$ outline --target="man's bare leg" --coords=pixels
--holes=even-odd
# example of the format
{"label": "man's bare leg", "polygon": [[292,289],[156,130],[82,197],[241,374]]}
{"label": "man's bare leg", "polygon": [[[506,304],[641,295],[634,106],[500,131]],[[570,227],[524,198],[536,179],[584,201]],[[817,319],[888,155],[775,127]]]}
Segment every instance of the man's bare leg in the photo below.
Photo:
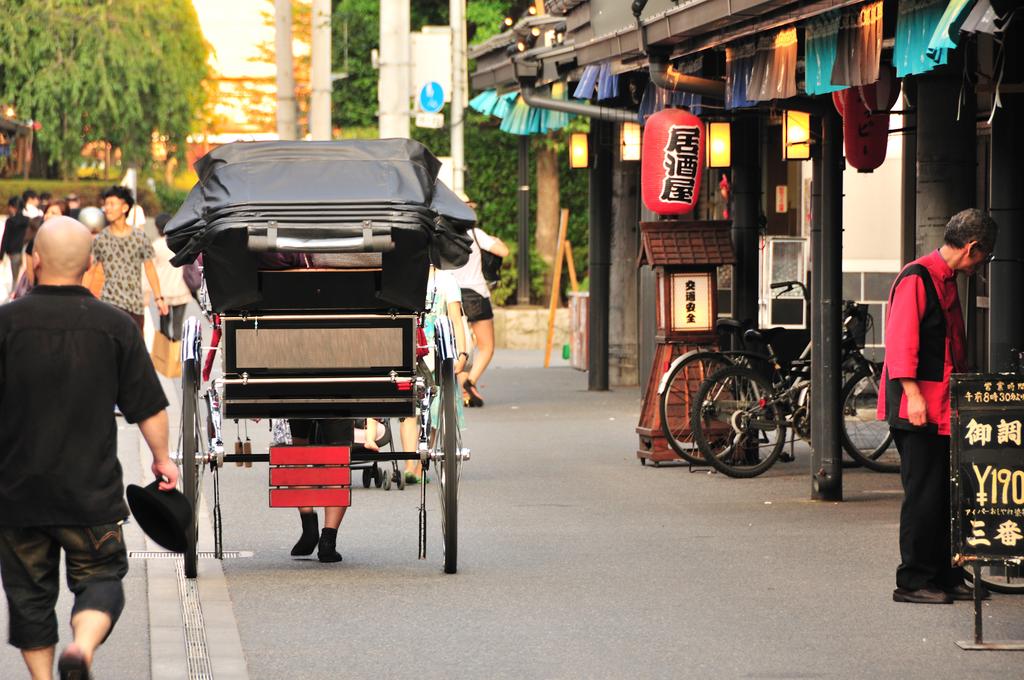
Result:
{"label": "man's bare leg", "polygon": [[71,623],[74,634],[74,642],[68,647],[69,651],[76,645],[85,658],[87,663],[91,665],[94,653],[106,638],[112,627],[112,621],[109,614],[96,610],[81,610],[72,617]]}

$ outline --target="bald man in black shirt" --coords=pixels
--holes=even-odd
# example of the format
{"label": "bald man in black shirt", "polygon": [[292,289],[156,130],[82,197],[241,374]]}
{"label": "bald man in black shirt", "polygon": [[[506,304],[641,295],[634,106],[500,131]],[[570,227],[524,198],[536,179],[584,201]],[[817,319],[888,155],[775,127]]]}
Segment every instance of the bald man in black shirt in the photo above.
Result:
{"label": "bald man in black shirt", "polygon": [[137,423],[153,455],[152,473],[163,480],[160,489],[173,489],[179,473],[168,452],[167,402],[137,326],[128,314],[96,299],[80,283],[90,263],[92,236],[88,229],[69,216],[48,219],[37,234],[31,261],[39,283],[26,297],[0,307],[0,573],[9,604],[11,645],[18,647],[33,678],[52,678],[57,625],[54,609],[59,592],[60,550],[65,551],[68,585],[76,597],[71,622],[75,640],[62,653],[58,666],[62,678],[87,677],[95,650],[110,633],[124,606],[122,580],[129,568],[120,524],[129,514],[123,498],[122,470],[117,458],[117,430],[112,409],[116,403],[128,422]]}

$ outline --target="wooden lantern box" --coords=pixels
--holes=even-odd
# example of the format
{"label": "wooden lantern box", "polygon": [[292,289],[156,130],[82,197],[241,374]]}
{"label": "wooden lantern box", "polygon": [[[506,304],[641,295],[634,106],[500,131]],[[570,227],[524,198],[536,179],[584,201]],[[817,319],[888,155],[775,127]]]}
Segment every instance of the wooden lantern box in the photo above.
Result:
{"label": "wooden lantern box", "polygon": [[665,440],[660,419],[658,387],[662,377],[676,357],[699,347],[716,346],[715,323],[717,319],[717,267],[735,262],[729,221],[673,221],[641,222],[641,250],[637,266],[647,264],[654,268],[656,276],[656,348],[653,365],[644,395],[640,419],[636,431],[639,436],[638,458],[643,462],[649,460],[655,463],[680,460]]}

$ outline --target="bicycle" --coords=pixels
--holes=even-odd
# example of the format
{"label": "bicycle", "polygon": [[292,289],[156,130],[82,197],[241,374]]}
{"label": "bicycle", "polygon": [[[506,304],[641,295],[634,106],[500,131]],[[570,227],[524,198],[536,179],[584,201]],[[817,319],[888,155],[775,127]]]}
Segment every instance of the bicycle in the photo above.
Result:
{"label": "bicycle", "polygon": [[[732,477],[752,477],[763,473],[780,458],[787,439],[787,428],[795,432],[786,460],[792,460],[796,436],[809,441],[810,429],[810,344],[805,345],[802,353],[785,367],[776,352],[775,347],[785,329],[751,330],[744,334],[745,344],[760,343],[766,348],[765,354],[746,350],[706,354],[700,360],[705,364],[716,362],[722,364],[702,381],[691,403],[690,434],[703,462]],[[865,305],[846,301],[843,314],[842,367],[846,379],[841,391],[844,415],[841,431],[844,450],[857,462],[874,470],[890,471],[892,460],[879,458],[891,448],[891,434],[886,427],[866,426],[864,406],[877,391],[879,367],[862,355],[861,348],[871,320]],[[797,287],[807,293],[800,282],[783,282],[772,286],[785,292]],[[667,386],[664,399],[667,409],[673,390]],[[663,417],[663,427],[669,432],[672,420]],[[669,444],[680,443],[677,437],[669,437]],[[668,376],[666,383],[671,384],[674,376]],[[685,368],[681,361],[677,373]],[[688,456],[695,457],[692,448]]]}

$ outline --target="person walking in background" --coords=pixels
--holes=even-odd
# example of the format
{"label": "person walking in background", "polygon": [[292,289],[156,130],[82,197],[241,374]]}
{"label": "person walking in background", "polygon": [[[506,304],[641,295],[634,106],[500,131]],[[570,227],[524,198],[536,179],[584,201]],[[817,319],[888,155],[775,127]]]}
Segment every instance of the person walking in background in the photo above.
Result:
{"label": "person walking in background", "polygon": [[81,206],[80,197],[75,193],[73,192],[66,195],[64,200],[67,207],[66,214],[72,218],[77,219]]}
{"label": "person walking in background", "polygon": [[[469,406],[480,407],[485,404],[477,385],[493,356],[495,347],[493,313],[490,300],[490,290],[482,270],[482,250],[503,258],[509,256],[509,249],[502,241],[478,228],[473,228],[470,233],[473,238],[469,259],[464,266],[451,272],[461,289],[462,297],[462,308],[465,313],[475,339],[476,350],[469,372],[460,371],[458,378]],[[476,204],[470,201],[469,206],[475,209]]]}
{"label": "person walking in background", "polygon": [[[32,211],[26,201],[35,196],[35,192],[30,189],[24,192],[18,201],[13,214],[8,217],[5,227],[2,243],[0,243],[0,250],[10,263],[12,286],[18,281],[21,269],[22,254],[30,219],[34,216],[41,216]],[[38,201],[37,196],[34,200]]]}
{"label": "person walking in background", "polygon": [[[152,455],[152,471],[165,491],[175,488],[179,471],[169,456],[167,402],[139,332],[126,314],[93,298],[79,283],[89,264],[92,239],[87,227],[66,216],[48,220],[38,232],[31,261],[40,284],[22,299],[0,307],[0,574],[9,609],[9,644],[20,649],[32,679],[52,679],[58,624],[54,609],[59,596],[60,552],[65,552],[66,580],[75,599],[70,622],[75,640],[62,652],[58,666],[61,678],[88,678],[95,650],[108,638],[125,605],[122,581],[129,568],[121,524],[127,516],[121,467],[117,457],[117,426],[112,413],[116,402],[129,422],[137,423]],[[12,676],[10,667],[2,672],[4,679]]]}
{"label": "person walking in background", "polygon": [[183,270],[170,264],[173,253],[167,245],[164,229],[171,217],[169,213],[161,213],[154,219],[160,237],[152,242],[156,270],[165,301],[169,308],[169,314],[160,316],[160,332],[175,342],[181,338],[187,304],[192,298],[191,292],[184,279]]}
{"label": "person walking in background", "polygon": [[104,280],[101,299],[128,313],[136,321],[141,331],[144,324],[144,301],[139,266],[144,264],[146,277],[154,294],[159,311],[162,316],[168,314],[169,308],[163,296],[154,261],[155,251],[142,230],[131,227],[125,220],[135,201],[127,188],[113,185],[102,193],[103,209],[108,225],[93,241],[92,255],[96,263],[102,266]]}
{"label": "person walking in background", "polygon": [[949,394],[951,373],[967,371],[966,335],[956,282],[958,272],[971,276],[992,259],[997,236],[997,225],[988,214],[973,208],[956,213],[947,224],[942,247],[906,265],[892,284],[885,326],[886,345],[877,417],[888,421],[901,457],[901,479],[905,494],[901,510],[899,538],[901,562],[897,570],[893,601],[934,604],[971,599],[974,593],[965,585],[963,569],[951,566],[950,509],[950,427]]}

